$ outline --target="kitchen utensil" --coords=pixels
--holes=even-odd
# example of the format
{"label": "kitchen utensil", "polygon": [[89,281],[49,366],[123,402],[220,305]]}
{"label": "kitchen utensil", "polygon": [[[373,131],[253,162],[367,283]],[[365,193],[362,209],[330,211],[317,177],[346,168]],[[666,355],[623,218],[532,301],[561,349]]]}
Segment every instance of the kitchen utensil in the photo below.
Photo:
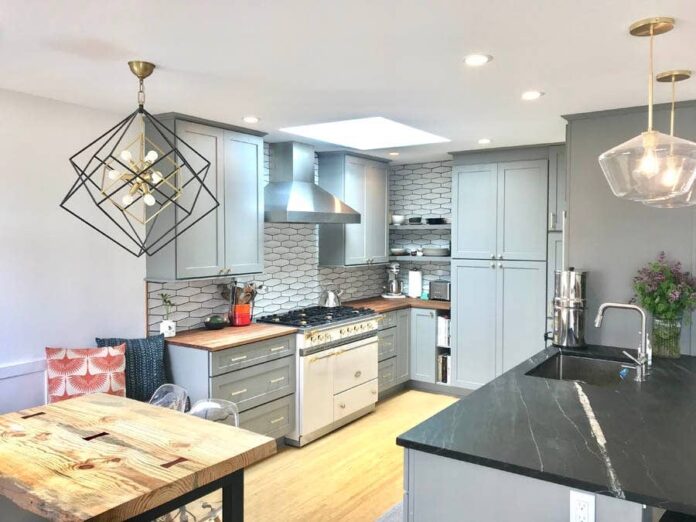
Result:
{"label": "kitchen utensil", "polygon": [[396,256],[400,256],[407,255],[407,249],[403,248],[390,248],[390,254]]}
{"label": "kitchen utensil", "polygon": [[451,297],[451,285],[449,281],[443,280],[436,280],[430,282],[429,287],[429,293],[430,299],[435,300],[450,301]]}
{"label": "kitchen utensil", "polygon": [[422,252],[423,250],[423,255],[427,256],[440,257],[445,257],[450,254],[450,250],[445,247],[423,247]]}
{"label": "kitchen utensil", "polygon": [[409,271],[408,284],[408,296],[414,298],[420,298],[422,291],[422,273],[420,270],[412,269]]}
{"label": "kitchen utensil", "polygon": [[587,271],[578,271],[571,267],[567,270],[557,270],[554,274],[553,326],[552,342],[556,346],[576,348],[585,346],[584,333],[586,302],[586,283]]}
{"label": "kitchen utensil", "polygon": [[391,218],[391,224],[396,225],[401,225],[405,222],[406,218],[404,215],[399,215],[393,214]]}
{"label": "kitchen utensil", "polygon": [[408,220],[409,224],[413,225],[418,224],[422,224],[422,217],[410,217]]}
{"label": "kitchen utensil", "polygon": [[331,308],[337,307],[341,307],[341,302],[340,297],[344,292],[340,288],[337,292],[332,290],[324,290],[321,294],[319,300],[319,306]]}
{"label": "kitchen utensil", "polygon": [[426,218],[426,223],[430,225],[440,225],[445,224],[445,219],[440,217],[436,218]]}
{"label": "kitchen utensil", "polygon": [[206,329],[211,330],[217,330],[221,329],[225,327],[229,324],[226,319],[219,315],[213,315],[208,317],[204,321],[204,325]]}
{"label": "kitchen utensil", "polygon": [[232,307],[231,315],[230,313],[232,326],[248,326],[251,322],[252,314],[251,310],[253,306],[250,304],[237,304]]}

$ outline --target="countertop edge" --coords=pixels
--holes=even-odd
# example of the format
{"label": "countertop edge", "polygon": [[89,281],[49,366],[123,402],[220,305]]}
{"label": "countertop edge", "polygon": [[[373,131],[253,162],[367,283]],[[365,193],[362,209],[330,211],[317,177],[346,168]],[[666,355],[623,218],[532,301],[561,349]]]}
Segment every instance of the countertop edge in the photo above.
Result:
{"label": "countertop edge", "polygon": [[[232,342],[219,346],[212,347],[208,346],[204,346],[200,343],[190,342],[174,339],[170,340],[165,338],[165,344],[178,346],[210,352],[216,352],[239,347],[258,342],[294,334],[299,330],[293,327],[288,327],[280,326],[285,329],[280,332],[261,334],[250,339],[246,339],[242,341]],[[191,330],[195,332],[199,330]]]}

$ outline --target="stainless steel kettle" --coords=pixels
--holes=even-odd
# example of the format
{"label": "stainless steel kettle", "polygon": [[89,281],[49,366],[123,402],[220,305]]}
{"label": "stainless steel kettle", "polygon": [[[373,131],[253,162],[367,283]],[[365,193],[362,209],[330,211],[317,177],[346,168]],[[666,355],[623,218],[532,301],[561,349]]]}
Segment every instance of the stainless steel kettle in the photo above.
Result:
{"label": "stainless steel kettle", "polygon": [[340,297],[344,292],[339,289],[338,291],[328,290],[324,290],[321,294],[319,300],[319,306],[331,308],[336,307],[341,307],[341,302]]}

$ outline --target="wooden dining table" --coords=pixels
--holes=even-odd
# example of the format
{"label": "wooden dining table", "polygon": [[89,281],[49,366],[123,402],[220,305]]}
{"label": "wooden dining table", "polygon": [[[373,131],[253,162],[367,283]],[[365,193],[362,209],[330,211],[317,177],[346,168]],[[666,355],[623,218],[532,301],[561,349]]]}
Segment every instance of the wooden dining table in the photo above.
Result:
{"label": "wooden dining table", "polygon": [[116,521],[125,520],[150,521],[218,489],[222,489],[222,514],[225,522],[243,521],[244,468],[275,453],[277,445],[273,439],[242,429],[128,399],[105,394],[92,394],[0,416],[0,496],[0,520],[43,518],[62,521]]}

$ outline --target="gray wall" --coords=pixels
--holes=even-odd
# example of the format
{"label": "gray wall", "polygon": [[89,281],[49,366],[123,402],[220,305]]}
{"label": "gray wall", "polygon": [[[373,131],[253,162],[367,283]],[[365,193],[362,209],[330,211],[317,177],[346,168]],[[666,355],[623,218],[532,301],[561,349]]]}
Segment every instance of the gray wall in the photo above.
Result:
{"label": "gray wall", "polygon": [[[693,208],[681,209],[657,209],[616,198],[612,193],[596,159],[601,153],[645,131],[647,120],[646,108],[631,108],[565,117],[569,120],[567,132],[569,178],[568,187],[569,211],[567,256],[569,264],[589,271],[588,284],[588,317],[586,335],[588,342],[635,348],[638,342],[639,321],[633,312],[610,311],[601,329],[594,328],[593,320],[600,303],[606,301],[627,302],[632,296],[631,281],[637,270],[663,250],[670,256],[679,260],[692,272],[696,266],[696,212]],[[696,140],[696,102],[683,102],[677,110],[676,134],[686,139]],[[656,130],[669,133],[669,109],[661,105],[655,113]],[[687,325],[682,334],[682,352],[696,354],[692,340],[694,336]]]}

